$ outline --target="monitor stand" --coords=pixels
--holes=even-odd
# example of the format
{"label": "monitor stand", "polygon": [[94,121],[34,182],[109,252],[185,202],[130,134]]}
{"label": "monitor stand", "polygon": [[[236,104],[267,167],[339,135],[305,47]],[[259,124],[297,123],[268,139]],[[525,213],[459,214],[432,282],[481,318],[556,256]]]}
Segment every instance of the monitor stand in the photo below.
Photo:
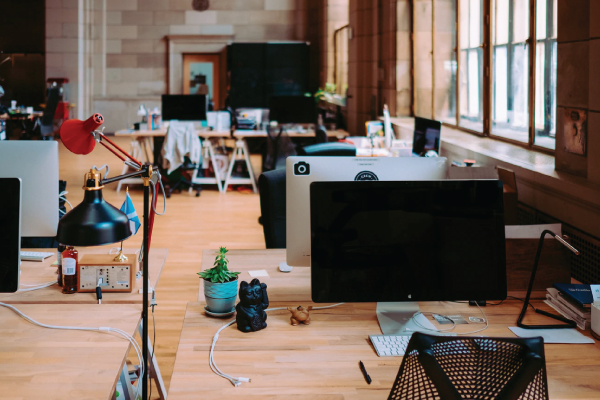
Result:
{"label": "monitor stand", "polygon": [[[414,322],[413,318],[414,314],[420,311],[418,302],[377,302],[376,313],[380,327],[384,335],[391,335],[406,334],[417,331],[421,331],[427,333],[434,333],[421,327]],[[437,330],[434,325],[421,314],[417,317],[420,324],[430,329]]]}

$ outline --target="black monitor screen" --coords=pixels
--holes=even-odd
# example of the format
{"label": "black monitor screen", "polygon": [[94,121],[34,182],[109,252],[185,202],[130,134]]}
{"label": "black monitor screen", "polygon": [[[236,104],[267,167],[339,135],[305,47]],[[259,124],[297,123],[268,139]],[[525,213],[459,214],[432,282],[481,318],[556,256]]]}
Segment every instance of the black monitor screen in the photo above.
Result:
{"label": "black monitor screen", "polygon": [[300,124],[312,124],[316,123],[316,105],[314,97],[300,96],[271,96],[269,105],[270,111],[269,119],[272,121],[276,121],[281,124],[293,123]]}
{"label": "black monitor screen", "polygon": [[166,121],[171,120],[194,121],[207,120],[206,113],[207,110],[206,95],[162,95],[162,119]]}
{"label": "black monitor screen", "polygon": [[443,181],[359,182],[313,182],[310,191],[311,219],[311,265],[312,299],[316,302],[381,302],[414,301],[491,300],[504,299],[507,295],[502,183],[496,180],[472,181],[447,180]]}
{"label": "black monitor screen", "polygon": [[0,293],[10,292],[14,292],[18,290],[19,274],[20,225],[21,180],[17,178],[0,178],[0,220]]}
{"label": "black monitor screen", "polygon": [[418,117],[415,117],[415,124],[413,140],[413,153],[420,155],[425,155],[426,152],[432,150],[439,154],[440,148],[441,122]]}

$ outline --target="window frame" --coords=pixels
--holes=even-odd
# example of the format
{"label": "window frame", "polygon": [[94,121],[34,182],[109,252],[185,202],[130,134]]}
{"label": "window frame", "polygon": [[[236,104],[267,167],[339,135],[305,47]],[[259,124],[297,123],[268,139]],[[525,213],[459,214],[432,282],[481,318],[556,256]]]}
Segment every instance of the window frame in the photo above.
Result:
{"label": "window frame", "polygon": [[[529,123],[527,129],[528,141],[524,142],[492,133],[492,96],[494,96],[492,73],[493,65],[493,52],[495,47],[505,46],[508,53],[514,44],[509,43],[496,46],[492,43],[492,14],[493,0],[482,0],[482,23],[483,35],[481,47],[483,51],[483,62],[481,74],[482,85],[483,128],[481,132],[460,125],[461,116],[460,109],[460,76],[463,66],[461,62],[460,52],[467,49],[460,49],[461,37],[461,13],[460,0],[453,0],[455,5],[456,48],[454,48],[457,70],[455,80],[455,96],[456,112],[454,124],[442,120],[443,125],[447,126],[479,136],[489,137],[498,140],[514,144],[533,150],[553,155],[555,154],[555,150],[535,144],[536,133],[535,122],[535,83],[536,79],[535,72],[537,43],[546,42],[545,54],[551,54],[551,45],[556,42],[557,38],[548,38],[537,40],[536,33],[536,17],[537,7],[536,0],[529,0],[529,36],[525,41],[528,47],[528,117]],[[550,65],[545,63],[544,87],[545,91],[551,86]],[[432,37],[435,41],[435,5],[432,14]],[[413,82],[412,113],[414,117],[415,101],[415,91]],[[546,115],[545,120],[545,129],[548,130],[552,122]],[[547,27],[551,22],[551,13],[547,13]],[[411,80],[414,82],[414,53]],[[411,23],[414,27],[414,15],[411,11]],[[435,107],[432,103],[431,115],[435,115]],[[510,8],[514,7],[514,0],[510,0]],[[435,90],[435,82],[433,82],[433,90]],[[544,57],[551,59],[552,55]],[[431,60],[436,60],[434,55]]]}

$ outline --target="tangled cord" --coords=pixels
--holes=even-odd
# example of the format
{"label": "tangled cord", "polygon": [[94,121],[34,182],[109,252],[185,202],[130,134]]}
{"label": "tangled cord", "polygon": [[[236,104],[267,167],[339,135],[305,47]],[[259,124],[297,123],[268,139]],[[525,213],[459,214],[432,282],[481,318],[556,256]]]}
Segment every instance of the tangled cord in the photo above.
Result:
{"label": "tangled cord", "polygon": [[[141,366],[141,376],[144,376],[144,364],[142,361],[142,350],[134,338],[123,330],[117,328],[105,327],[85,327],[63,326],[48,325],[39,322],[26,315],[16,308],[14,306],[0,302],[0,307],[8,308],[27,321],[33,324],[44,328],[60,330],[74,330],[87,331],[110,332],[120,335],[129,341],[133,346],[137,354],[138,360]],[[140,396],[141,385],[139,380],[136,389],[136,399]]]}
{"label": "tangled cord", "polygon": [[[240,385],[245,382],[251,382],[251,378],[241,377],[234,377],[223,372],[219,368],[214,360],[214,350],[220,334],[224,329],[232,325],[237,320],[233,319],[233,320],[229,322],[223,326],[215,333],[211,346],[209,356],[209,364],[212,370],[215,374],[224,378],[228,380],[236,387]],[[316,310],[332,308],[346,303],[338,303],[333,305],[318,307],[313,307],[312,310]],[[266,309],[265,312],[271,311],[284,310],[288,309],[285,307],[281,307],[275,308]]]}
{"label": "tangled cord", "polygon": [[[411,319],[417,325],[421,328],[428,331],[441,332],[447,332],[453,330],[456,326],[456,322],[450,318],[446,316],[434,313],[428,313],[426,314],[436,315],[440,316],[446,319],[451,321],[454,325],[450,328],[444,329],[434,329],[428,328],[419,323],[415,317],[420,314],[424,315],[427,313],[419,312],[415,313]],[[489,327],[489,323],[488,319],[483,310],[479,305],[480,304],[475,303],[479,309],[483,316],[486,324],[483,328],[471,332],[459,333],[462,335],[467,335],[477,333],[485,330]]]}

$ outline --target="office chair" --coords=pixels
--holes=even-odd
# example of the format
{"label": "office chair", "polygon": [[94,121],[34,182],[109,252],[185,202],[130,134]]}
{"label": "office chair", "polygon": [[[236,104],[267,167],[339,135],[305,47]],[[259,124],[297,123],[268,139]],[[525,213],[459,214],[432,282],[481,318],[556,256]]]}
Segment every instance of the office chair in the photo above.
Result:
{"label": "office chair", "polygon": [[263,226],[263,230],[267,249],[276,248],[286,248],[286,169],[278,169],[270,171],[264,172],[259,176],[258,185],[260,194],[261,216],[259,221]]}
{"label": "office chair", "polygon": [[175,190],[181,191],[182,187],[189,187],[196,192],[196,197],[199,197],[201,192],[201,186],[196,184],[192,183],[192,174],[196,172],[197,167],[196,162],[200,162],[202,147],[191,123],[171,121],[169,128],[165,137],[158,161],[159,166],[165,186],[165,194],[168,199]]}
{"label": "office chair", "polygon": [[504,338],[435,336],[417,332],[412,335],[388,400],[414,400],[433,399],[454,400],[469,399],[510,400],[525,399],[529,400],[548,399],[548,392],[543,341],[542,337],[530,338]]}
{"label": "office chair", "polygon": [[331,143],[320,143],[300,148],[297,151],[298,155],[305,156],[356,156],[356,148],[354,145],[347,143],[329,142]]}
{"label": "office chair", "polygon": [[53,138],[54,130],[54,118],[59,101],[59,88],[53,87],[48,89],[47,99],[45,108],[42,116],[40,120],[39,118],[40,131],[42,138],[46,140],[50,140]]}

